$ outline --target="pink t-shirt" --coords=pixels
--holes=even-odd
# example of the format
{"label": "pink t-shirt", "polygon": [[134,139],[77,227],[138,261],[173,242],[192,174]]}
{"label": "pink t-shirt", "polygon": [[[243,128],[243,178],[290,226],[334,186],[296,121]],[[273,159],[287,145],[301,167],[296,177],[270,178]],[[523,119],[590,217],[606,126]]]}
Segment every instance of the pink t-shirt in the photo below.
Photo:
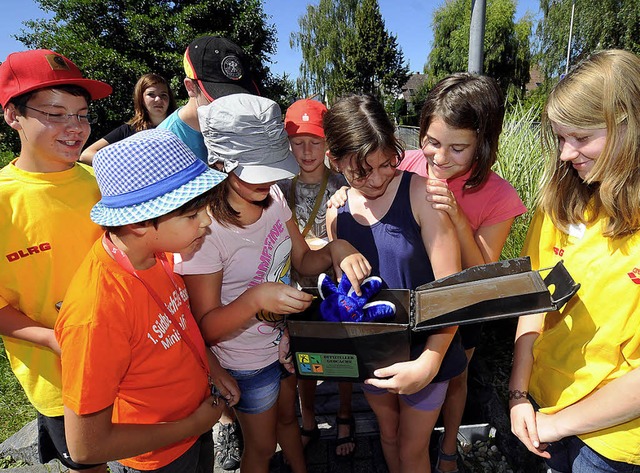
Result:
{"label": "pink t-shirt", "polygon": [[[507,181],[491,171],[486,181],[481,185],[471,189],[463,189],[466,180],[470,177],[471,171],[461,176],[447,181],[448,186],[456,198],[458,204],[463,211],[469,222],[474,233],[479,227],[487,227],[524,214],[527,210],[512,185]],[[427,178],[427,162],[422,150],[407,150],[398,168],[414,172]]]}
{"label": "pink t-shirt", "polygon": [[[244,228],[226,227],[213,220],[202,248],[188,259],[180,262],[176,259],[175,271],[181,274],[208,274],[223,271],[221,294],[221,303],[226,305],[232,302],[249,288],[264,282],[280,282],[286,284],[290,284],[290,263],[291,241],[285,224],[293,216],[279,188],[274,184],[271,188],[272,204],[263,213],[259,220]],[[217,356],[223,368],[238,370],[253,370],[263,368],[278,360],[278,346],[284,327],[284,317],[279,314],[260,312],[240,330],[213,346],[212,350]]]}

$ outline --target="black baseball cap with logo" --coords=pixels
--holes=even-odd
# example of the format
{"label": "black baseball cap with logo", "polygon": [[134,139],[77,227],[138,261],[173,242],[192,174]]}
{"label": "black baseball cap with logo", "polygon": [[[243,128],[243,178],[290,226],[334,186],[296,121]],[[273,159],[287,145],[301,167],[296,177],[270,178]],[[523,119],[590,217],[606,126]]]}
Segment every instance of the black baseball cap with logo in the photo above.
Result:
{"label": "black baseball cap with logo", "polygon": [[207,98],[212,101],[217,98],[236,93],[246,93],[259,95],[259,92],[249,73],[243,50],[237,45],[226,38],[211,36],[203,36],[192,41],[185,51],[184,60],[184,67],[187,77],[195,80]]}

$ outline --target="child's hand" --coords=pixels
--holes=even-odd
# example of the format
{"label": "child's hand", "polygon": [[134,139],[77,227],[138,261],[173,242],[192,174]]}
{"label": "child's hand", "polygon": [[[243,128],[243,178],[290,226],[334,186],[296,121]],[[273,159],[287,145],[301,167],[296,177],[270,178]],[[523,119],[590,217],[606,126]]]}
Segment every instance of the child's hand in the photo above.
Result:
{"label": "child's hand", "polygon": [[252,293],[252,297],[254,297],[258,308],[275,314],[289,314],[301,312],[309,307],[313,299],[312,295],[304,292],[285,284],[272,282],[265,282],[249,289]]}
{"label": "child's hand", "polygon": [[347,190],[350,188],[347,186],[343,186],[334,193],[327,201],[327,208],[340,208],[346,203],[347,199]]}
{"label": "child's hand", "polygon": [[357,295],[361,296],[360,283],[371,273],[371,266],[365,257],[354,248],[351,244],[344,240],[333,240],[329,245],[335,273],[338,280],[342,275],[342,273],[346,274],[353,288]]}
{"label": "child's hand", "polygon": [[426,187],[427,195],[427,201],[430,201],[433,208],[439,210],[443,210],[448,214],[455,226],[457,226],[461,223],[460,219],[464,217],[458,206],[457,201],[451,190],[449,189],[446,181],[433,178],[428,178]]}
{"label": "child's hand", "polygon": [[236,381],[225,369],[218,373],[211,373],[211,377],[215,387],[217,388],[221,396],[225,401],[227,405],[231,407],[237,404],[240,398],[240,390]]}
{"label": "child's hand", "polygon": [[213,396],[208,396],[201,404],[188,418],[194,423],[194,431],[193,435],[200,435],[210,430],[219,419],[223,411],[225,403],[220,401],[220,399]]}
{"label": "child's hand", "polygon": [[381,388],[386,389],[395,394],[403,394],[407,395],[416,393],[428,385],[437,373],[438,367],[434,371],[432,366],[427,365],[418,359],[413,361],[396,363],[390,366],[376,370],[373,374],[377,377],[365,380],[365,384],[369,384]]}
{"label": "child's hand", "polygon": [[528,450],[544,458],[550,458],[550,454],[545,451],[547,444],[541,443],[538,434],[538,428],[536,424],[536,413],[531,403],[526,399],[519,400],[510,402],[510,407],[511,429],[513,434],[517,436],[519,440],[523,443]]}
{"label": "child's hand", "polygon": [[278,351],[279,361],[288,372],[295,375],[295,369],[293,363],[290,347],[290,340],[288,330],[284,329],[281,339],[278,345]]}
{"label": "child's hand", "polygon": [[207,350],[207,356],[209,364],[211,381],[212,381],[215,387],[228,406],[233,406],[239,401],[240,395],[240,391],[236,381],[220,364],[215,354],[211,350]]}

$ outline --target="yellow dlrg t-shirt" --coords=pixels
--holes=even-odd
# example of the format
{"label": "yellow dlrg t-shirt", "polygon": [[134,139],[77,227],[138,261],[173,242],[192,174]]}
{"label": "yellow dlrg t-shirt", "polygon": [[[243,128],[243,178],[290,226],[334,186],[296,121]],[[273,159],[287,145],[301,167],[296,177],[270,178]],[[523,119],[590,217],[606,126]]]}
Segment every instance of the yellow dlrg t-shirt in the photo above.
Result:
{"label": "yellow dlrg t-shirt", "polygon": [[[544,327],[533,348],[534,364],[529,386],[530,394],[540,404],[542,413],[554,413],[579,401],[613,380],[640,367],[640,235],[636,234],[620,239],[612,240],[601,236],[605,219],[598,219],[591,227],[573,225],[567,234],[556,229],[548,217],[538,212],[532,221],[522,254],[530,256],[534,269],[550,267],[562,260],[575,281],[581,284],[579,291],[560,312],[546,313]],[[640,465],[640,417],[623,424],[578,436],[592,449],[609,459]]]}
{"label": "yellow dlrg t-shirt", "polygon": [[[89,219],[90,208],[101,198],[92,168],[79,164],[68,170],[52,173],[35,173],[23,171],[11,163],[0,170],[0,308],[10,305],[46,327],[53,328],[58,315],[56,303],[62,301],[69,282],[93,243],[101,234],[101,229]],[[51,349],[9,337],[2,337],[12,369],[23,387],[30,401],[39,412],[47,416],[58,416],[63,414],[60,359]]]}

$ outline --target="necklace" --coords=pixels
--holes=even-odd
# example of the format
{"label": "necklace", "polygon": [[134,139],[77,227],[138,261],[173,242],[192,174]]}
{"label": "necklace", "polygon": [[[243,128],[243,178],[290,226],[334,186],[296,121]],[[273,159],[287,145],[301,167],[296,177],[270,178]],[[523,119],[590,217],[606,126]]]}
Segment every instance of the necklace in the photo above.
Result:
{"label": "necklace", "polygon": [[[318,212],[328,181],[329,173],[329,169],[325,167],[322,182],[319,190],[315,198],[314,206],[307,222],[302,232],[301,233],[303,237],[306,237],[314,222]],[[288,201],[289,206],[292,212],[292,217],[296,225],[299,226],[296,214],[295,197],[295,193],[299,175],[296,175],[293,179]]]}

